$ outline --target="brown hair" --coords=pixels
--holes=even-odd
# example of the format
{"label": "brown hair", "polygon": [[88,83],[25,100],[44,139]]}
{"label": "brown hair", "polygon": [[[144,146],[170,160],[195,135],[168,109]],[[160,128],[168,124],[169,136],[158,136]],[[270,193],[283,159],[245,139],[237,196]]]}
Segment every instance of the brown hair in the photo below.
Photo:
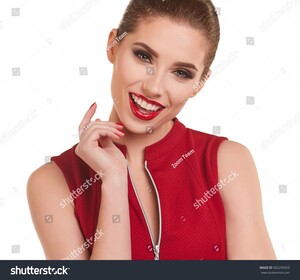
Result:
{"label": "brown hair", "polygon": [[207,52],[205,60],[205,67],[202,78],[207,74],[216,54],[220,38],[220,28],[218,16],[211,0],[131,0],[128,5],[118,28],[118,37],[125,32],[129,33],[134,32],[137,28],[140,20],[144,20],[153,17],[167,17],[174,22],[188,24],[193,28],[198,30],[206,37],[208,46],[207,47]]}

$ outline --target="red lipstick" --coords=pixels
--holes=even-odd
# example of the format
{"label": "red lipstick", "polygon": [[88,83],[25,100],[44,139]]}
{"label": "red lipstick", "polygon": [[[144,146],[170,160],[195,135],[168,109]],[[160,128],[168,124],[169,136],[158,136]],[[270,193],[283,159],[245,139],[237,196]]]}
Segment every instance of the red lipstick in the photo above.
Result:
{"label": "red lipstick", "polygon": [[[149,121],[153,119],[159,115],[165,108],[164,106],[157,102],[152,100],[150,100],[142,95],[141,95],[137,93],[130,92],[129,95],[129,100],[131,109],[133,114],[138,118],[142,120]],[[156,111],[146,110],[148,109],[143,108],[138,104],[135,102],[132,96],[132,94],[135,98],[139,98],[144,101],[148,104],[153,105],[159,107]]]}

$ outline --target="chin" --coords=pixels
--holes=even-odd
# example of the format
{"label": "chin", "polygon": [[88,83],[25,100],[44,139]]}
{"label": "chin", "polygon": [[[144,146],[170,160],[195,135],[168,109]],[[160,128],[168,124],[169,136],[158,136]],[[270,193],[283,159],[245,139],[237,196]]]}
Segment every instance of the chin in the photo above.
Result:
{"label": "chin", "polygon": [[134,134],[138,134],[143,135],[148,134],[152,134],[155,129],[155,128],[159,127],[159,124],[157,122],[153,122],[143,121],[133,119],[133,117],[127,117],[123,118],[120,118],[122,122],[122,123],[126,129],[127,130]]}

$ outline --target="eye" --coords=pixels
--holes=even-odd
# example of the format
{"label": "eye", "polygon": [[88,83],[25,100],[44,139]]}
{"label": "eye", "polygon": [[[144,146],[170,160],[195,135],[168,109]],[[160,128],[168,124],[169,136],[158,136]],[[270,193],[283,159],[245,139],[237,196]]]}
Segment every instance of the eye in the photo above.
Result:
{"label": "eye", "polygon": [[189,79],[193,79],[193,78],[192,74],[188,71],[184,70],[178,70],[173,73],[177,73],[176,76],[178,76],[180,78]]}
{"label": "eye", "polygon": [[151,56],[145,52],[141,51],[134,51],[135,56],[136,56],[142,61],[147,63],[151,63]]}

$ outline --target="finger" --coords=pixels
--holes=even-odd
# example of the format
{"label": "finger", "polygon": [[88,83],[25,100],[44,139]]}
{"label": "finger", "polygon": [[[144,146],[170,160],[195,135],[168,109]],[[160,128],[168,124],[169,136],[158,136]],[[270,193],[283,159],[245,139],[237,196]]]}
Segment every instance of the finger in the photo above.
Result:
{"label": "finger", "polygon": [[125,134],[119,134],[110,129],[106,129],[100,128],[102,129],[94,129],[89,132],[89,134],[85,135],[83,140],[80,142],[84,142],[88,143],[92,142],[97,141],[101,138],[105,138],[106,137],[110,138],[114,140],[119,140]]}
{"label": "finger", "polygon": [[99,140],[100,144],[103,149],[107,148],[111,148],[116,147],[111,138],[105,137],[103,138],[102,136]]}
{"label": "finger", "polygon": [[113,127],[111,128],[115,128],[119,130],[125,129],[124,128],[124,126],[122,124],[114,123],[115,122],[101,121],[98,117],[94,122],[90,122],[80,130],[83,131],[87,131],[89,127],[95,124],[98,124]]}
{"label": "finger", "polygon": [[79,126],[79,131],[82,131],[91,121],[91,120],[95,113],[97,108],[97,104],[95,103],[94,103],[85,114]]}
{"label": "finger", "polygon": [[87,125],[84,130],[81,130],[82,133],[80,133],[80,141],[86,141],[86,140],[92,132],[93,131],[98,129],[103,130],[109,130],[116,134],[120,136],[122,136],[124,135],[124,131],[123,133],[120,128],[117,128],[112,125],[108,123],[103,122],[99,123],[95,122],[92,122]]}
{"label": "finger", "polygon": [[115,127],[119,129],[120,128],[124,128],[124,126],[122,124],[118,123],[116,123],[108,121],[102,121],[98,118],[94,120],[96,121],[94,122],[106,124],[108,125],[112,125],[110,126]]}
{"label": "finger", "polygon": [[103,139],[109,139],[111,140],[109,141],[118,140],[125,134],[121,135],[114,132],[110,129],[106,129],[101,128],[101,129],[92,129],[88,135],[85,135],[84,139],[81,139],[80,144],[82,145],[91,144],[91,142],[93,147],[98,146],[98,142]]}
{"label": "finger", "polygon": [[121,138],[120,137],[113,133],[109,132],[106,133],[102,131],[101,133],[94,132],[94,134],[90,135],[90,138],[86,141],[88,142],[83,142],[83,146],[84,145],[87,147],[100,148],[102,149],[111,147],[113,144],[114,146],[113,141],[117,141]]}

